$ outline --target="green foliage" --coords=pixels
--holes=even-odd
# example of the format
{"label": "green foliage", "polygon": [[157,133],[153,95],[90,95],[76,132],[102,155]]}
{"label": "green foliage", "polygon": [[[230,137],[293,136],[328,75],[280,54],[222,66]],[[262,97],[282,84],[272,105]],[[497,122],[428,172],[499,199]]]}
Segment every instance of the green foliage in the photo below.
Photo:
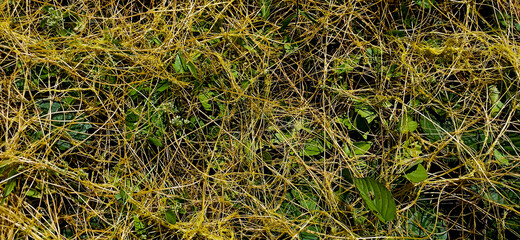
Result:
{"label": "green foliage", "polygon": [[0,204],[1,205],[5,202],[6,198],[11,194],[16,186],[17,180],[16,176],[14,176],[18,173],[17,169],[11,169],[13,170],[9,171],[7,178],[8,179],[6,184],[4,185],[4,189],[2,197],[2,200]]}
{"label": "green foliage", "polygon": [[0,6],[0,114],[0,189],[4,206],[1,239],[111,239],[115,238],[170,239],[361,239],[368,238],[481,239],[514,239],[520,232],[518,158],[520,151],[517,52],[514,44],[520,29],[518,5],[483,1],[447,1],[425,0],[395,1],[275,1],[269,0],[224,2],[192,0],[163,5],[147,1],[116,2],[62,1],[4,1]]}
{"label": "green foliage", "polygon": [[346,145],[344,146],[344,150],[347,155],[351,157],[353,157],[363,155],[367,153],[371,146],[372,146],[373,142],[361,141],[357,142],[352,143],[352,146]]}
{"label": "green foliage", "polygon": [[432,8],[435,4],[436,6],[436,1],[434,0],[415,0],[416,4],[422,8],[424,9],[428,9]]}
{"label": "green foliage", "polygon": [[421,164],[415,164],[417,165],[413,166],[407,170],[407,172],[405,175],[406,178],[415,183],[418,183],[423,181],[427,179],[427,172],[423,165]]}
{"label": "green foliage", "polygon": [[[67,111],[67,107],[60,102],[48,101],[40,101],[37,105],[41,111],[41,116],[50,116],[51,126],[47,131],[56,132],[63,128],[65,129],[65,133],[62,138],[56,141],[57,148],[64,151],[73,147],[78,142],[86,141],[90,136],[87,131],[93,126],[83,117],[82,113],[71,111]],[[42,137],[40,132],[36,132],[33,136],[37,139]]]}
{"label": "green foliage", "polygon": [[408,222],[407,220],[406,225],[410,237],[419,238],[425,238],[429,237],[431,239],[448,239],[448,235],[445,222],[439,218],[437,214],[433,212],[431,208],[427,209],[419,208],[415,208],[407,211]]}
{"label": "green foliage", "polygon": [[418,123],[415,121],[413,121],[413,118],[409,116],[405,116],[401,121],[399,124],[399,131],[402,133],[409,133],[415,131],[418,127]]}
{"label": "green foliage", "polygon": [[396,216],[396,205],[391,193],[384,185],[380,183],[369,177],[363,178],[353,178],[354,183],[366,205],[370,210],[372,210],[381,221],[385,222],[393,220]]}
{"label": "green foliage", "polygon": [[447,132],[434,117],[429,114],[425,114],[424,116],[421,116],[420,123],[421,128],[423,133],[424,133],[427,138],[434,142],[439,141],[444,138]]}

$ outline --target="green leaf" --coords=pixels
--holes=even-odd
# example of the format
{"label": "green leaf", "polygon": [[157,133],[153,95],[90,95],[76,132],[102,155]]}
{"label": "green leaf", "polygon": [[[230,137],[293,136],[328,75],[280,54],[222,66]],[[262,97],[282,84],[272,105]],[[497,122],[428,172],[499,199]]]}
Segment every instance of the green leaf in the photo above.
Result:
{"label": "green leaf", "polygon": [[150,136],[149,138],[148,136],[148,141],[154,145],[158,147],[163,147],[163,146],[162,142],[158,139],[152,136]]}
{"label": "green leaf", "polygon": [[50,112],[52,113],[57,112],[61,105],[59,102],[55,102],[45,101],[47,102],[42,102],[38,104],[38,107],[41,109],[43,114],[47,114],[49,113],[49,109],[51,110]]}
{"label": "green leaf", "polygon": [[405,35],[405,31],[399,30],[392,30],[387,33],[390,35],[400,37],[404,37]]}
{"label": "green leaf", "polygon": [[162,92],[166,90],[170,87],[171,83],[167,80],[166,80],[159,82],[158,87],[156,90],[158,92]]}
{"label": "green leaf", "polygon": [[346,143],[344,149],[344,150],[347,155],[351,157],[353,157],[357,155],[363,155],[367,153],[370,148],[373,144],[373,142],[364,141],[360,141],[358,142],[354,142],[352,147],[352,151],[351,149]]}
{"label": "green leaf", "polygon": [[269,17],[271,10],[271,4],[272,0],[261,0],[261,14],[264,19],[267,19]]}
{"label": "green leaf", "polygon": [[185,62],[183,58],[180,53],[176,55],[175,61],[173,66],[175,71],[178,73],[184,73],[185,71]]}
{"label": "green leaf", "polygon": [[359,62],[361,58],[361,55],[355,54],[354,55],[350,55],[347,59],[338,66],[335,71],[338,73],[345,73],[352,72],[357,65],[358,67]]}
{"label": "green leaf", "polygon": [[206,111],[212,111],[212,106],[210,102],[210,100],[214,94],[213,92],[205,92],[198,95],[199,100],[203,107]]}
{"label": "green leaf", "polygon": [[409,237],[419,238],[426,239],[435,239],[442,240],[448,239],[448,236],[445,223],[441,218],[437,219],[438,215],[434,213],[434,207],[429,206],[425,208],[420,208],[410,209],[405,213],[408,220],[406,224],[405,224],[407,229],[410,234]]}
{"label": "green leaf", "polygon": [[[316,202],[316,196],[315,196],[310,193],[306,193],[308,194],[305,194],[300,197],[297,198],[299,198],[299,202],[301,206],[309,211],[313,211],[318,210],[318,206]],[[301,195],[296,195],[299,196]]]}
{"label": "green leaf", "polygon": [[364,105],[360,104],[360,105],[355,106],[355,110],[362,118],[366,119],[367,123],[369,124],[374,120],[377,115],[376,113],[371,110],[369,106]]}
{"label": "green leaf", "polygon": [[354,183],[360,194],[365,203],[369,209],[373,211],[380,220],[384,222],[393,220],[396,216],[396,205],[391,193],[384,185],[380,183],[369,177],[363,178],[354,178]]}
{"label": "green leaf", "polygon": [[436,5],[436,1],[434,0],[415,0],[416,4],[424,9],[429,9],[434,6],[435,3]]}
{"label": "green leaf", "polygon": [[282,21],[282,25],[280,29],[280,31],[284,32],[283,31],[285,30],[292,20],[294,18],[298,15],[296,14],[294,14],[290,16],[289,17]]}
{"label": "green leaf", "polygon": [[125,204],[128,198],[128,196],[126,192],[122,189],[120,189],[119,193],[115,195],[116,200],[118,200],[121,204]]}
{"label": "green leaf", "polygon": [[177,222],[177,218],[176,214],[172,209],[168,209],[165,213],[165,217],[168,223],[173,224],[175,224]]}
{"label": "green leaf", "polygon": [[415,183],[418,183],[423,181],[427,179],[427,172],[423,165],[422,164],[418,164],[408,169],[409,173],[408,173],[404,176],[409,180]]}
{"label": "green leaf", "polygon": [[316,24],[317,24],[317,21],[313,18],[315,17],[313,17],[309,14],[301,10],[299,10],[299,13],[312,22]]}
{"label": "green leaf", "polygon": [[407,116],[400,122],[399,127],[399,132],[403,133],[407,133],[415,131],[418,127],[418,123],[415,121],[413,121],[413,118],[409,116]]}
{"label": "green leaf", "polygon": [[307,156],[314,156],[323,153],[324,149],[323,150],[323,145],[320,141],[316,140],[310,140],[312,141],[308,141],[305,145],[304,154]]}
{"label": "green leaf", "polygon": [[26,194],[26,196],[34,198],[41,198],[42,196],[40,192],[41,191],[36,190],[38,189],[32,189],[32,188],[28,190]]}
{"label": "green leaf", "polygon": [[425,114],[427,115],[421,117],[420,122],[421,128],[427,137],[433,142],[441,140],[445,135],[445,130],[441,127],[439,122],[436,121],[433,117],[428,114]]}
{"label": "green leaf", "polygon": [[499,151],[495,149],[494,152],[494,156],[496,161],[497,161],[502,165],[506,166],[509,165],[509,162],[507,158]]}
{"label": "green leaf", "polygon": [[499,100],[500,98],[500,92],[496,86],[495,85],[491,85],[488,89],[489,89],[489,96],[490,102],[493,107],[491,111],[491,115],[494,116],[504,107],[504,103]]}
{"label": "green leaf", "polygon": [[187,65],[187,66],[190,72],[193,76],[197,78],[198,76],[198,70],[192,62],[188,62]]}
{"label": "green leaf", "polygon": [[[310,233],[307,231],[303,231],[301,232],[300,233],[300,240],[319,240],[320,238],[320,237],[314,234]],[[308,227],[308,230],[315,231],[315,232],[319,232],[319,227],[315,226],[312,226]]]}
{"label": "green leaf", "polygon": [[418,142],[410,142],[410,140],[406,140],[403,144],[402,146],[404,150],[403,152],[403,156],[406,158],[415,158],[420,156],[421,153],[422,155],[422,145]]}
{"label": "green leaf", "polygon": [[347,129],[351,130],[353,126],[352,127],[352,122],[348,116],[343,117],[345,118],[338,117],[336,120],[336,122],[340,123],[346,126],[347,128]]}
{"label": "green leaf", "polygon": [[140,235],[144,235],[146,233],[145,228],[145,224],[140,220],[138,215],[134,215],[134,228],[137,234]]}
{"label": "green leaf", "polygon": [[58,140],[56,143],[57,148],[63,151],[67,150],[73,147],[73,145],[67,142],[62,140]]}
{"label": "green leaf", "polygon": [[17,170],[15,169],[13,169],[9,172],[8,177],[9,179],[4,187],[3,197],[2,202],[2,204],[5,199],[5,198],[9,196],[14,189],[16,185],[17,180],[16,177],[12,177],[17,174]]}

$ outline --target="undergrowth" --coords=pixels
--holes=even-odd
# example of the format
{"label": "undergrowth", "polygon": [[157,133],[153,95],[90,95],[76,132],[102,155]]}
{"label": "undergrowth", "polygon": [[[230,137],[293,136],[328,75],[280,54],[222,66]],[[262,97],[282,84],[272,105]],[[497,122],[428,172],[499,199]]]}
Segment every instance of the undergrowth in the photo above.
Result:
{"label": "undergrowth", "polygon": [[[519,59],[520,5],[515,1],[456,1],[428,0],[378,1],[300,1],[296,0],[214,1],[110,1],[24,1],[0,0],[0,184],[3,199],[0,206],[0,235],[2,239],[369,239],[520,239],[520,166]],[[383,208],[370,201],[384,201]]]}

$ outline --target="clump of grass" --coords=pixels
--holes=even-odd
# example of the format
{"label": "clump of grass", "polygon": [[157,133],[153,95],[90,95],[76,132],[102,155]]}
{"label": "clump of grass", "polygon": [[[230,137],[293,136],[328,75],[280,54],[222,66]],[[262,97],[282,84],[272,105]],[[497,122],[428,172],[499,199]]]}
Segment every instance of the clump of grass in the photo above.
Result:
{"label": "clump of grass", "polygon": [[[469,3],[441,1],[316,1],[256,1],[193,1],[168,4],[112,1],[77,1],[33,2],[5,1],[0,4],[0,114],[0,170],[2,194],[0,235],[7,239],[114,239],[316,239],[397,238],[461,239],[471,238],[512,239],[520,234],[518,155],[520,140],[518,121],[518,39],[520,28],[518,5],[504,1]],[[369,205],[383,196],[383,208]]]}

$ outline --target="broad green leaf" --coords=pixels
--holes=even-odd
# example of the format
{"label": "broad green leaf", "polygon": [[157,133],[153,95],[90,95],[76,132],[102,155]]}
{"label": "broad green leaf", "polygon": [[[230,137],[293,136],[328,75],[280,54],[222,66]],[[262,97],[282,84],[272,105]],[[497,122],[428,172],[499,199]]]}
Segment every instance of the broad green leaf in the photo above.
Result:
{"label": "broad green leaf", "polygon": [[262,160],[267,163],[271,163],[273,159],[271,154],[267,151],[262,151],[261,154]]}
{"label": "broad green leaf", "polygon": [[427,179],[427,172],[423,165],[422,164],[418,164],[408,169],[411,170],[411,171],[405,175],[406,178],[411,181],[415,183],[418,183],[423,181]]}
{"label": "broad green leaf", "polygon": [[195,65],[191,62],[188,62],[187,65],[188,69],[193,76],[197,78],[198,76],[198,70]]}
{"label": "broad green leaf", "polygon": [[16,177],[12,177],[15,175],[16,175],[17,171],[16,169],[13,169],[9,172],[8,177],[9,179],[4,187],[3,198],[2,203],[8,195],[9,196],[12,191],[13,191],[16,185],[17,180]]}
{"label": "broad green leaf", "polygon": [[159,81],[158,88],[156,90],[157,92],[161,92],[166,90],[170,87],[171,83],[169,81],[165,80],[160,82]]}
{"label": "broad green leaf", "polygon": [[336,120],[336,122],[343,124],[347,127],[347,129],[351,130],[353,126],[352,127],[352,122],[348,116],[343,117],[345,118],[338,117]]}
{"label": "broad green leaf", "polygon": [[56,143],[57,148],[63,151],[67,150],[73,147],[73,145],[67,142],[62,140],[58,140]]}
{"label": "broad green leaf", "polygon": [[43,114],[45,114],[49,113],[49,110],[51,110],[50,112],[52,113],[57,112],[61,105],[59,102],[55,102],[45,101],[47,102],[42,102],[38,104],[38,107],[41,109]]}
{"label": "broad green leaf", "polygon": [[508,161],[507,157],[506,157],[499,151],[495,149],[494,152],[494,156],[496,161],[498,161],[501,165],[505,165],[505,166],[509,165],[509,161]]}
{"label": "broad green leaf", "polygon": [[323,145],[320,141],[316,140],[310,140],[312,141],[308,141],[305,145],[304,152],[305,155],[310,156],[314,156],[323,153],[324,149],[323,150]]}
{"label": "broad green leaf", "polygon": [[354,183],[360,194],[365,203],[370,210],[374,212],[379,219],[384,222],[393,220],[396,216],[396,205],[391,193],[384,185],[380,183],[369,177],[363,178],[353,178]]}
{"label": "broad green leaf", "polygon": [[261,14],[264,19],[267,19],[269,17],[271,10],[271,4],[272,0],[261,0]]}
{"label": "broad green leaf", "polygon": [[418,238],[427,239],[434,239],[443,240],[448,239],[448,236],[445,222],[441,218],[437,218],[437,214],[434,213],[433,207],[429,208],[413,208],[406,211],[406,216],[408,219],[406,226],[410,234],[409,237],[414,237],[409,240]]}
{"label": "broad green leaf", "polygon": [[119,193],[115,195],[116,200],[118,200],[121,204],[125,204],[128,198],[128,196],[126,192],[122,189],[120,189]]}
{"label": "broad green leaf", "polygon": [[399,131],[402,133],[407,133],[412,132],[416,130],[418,126],[418,123],[415,121],[413,121],[413,118],[409,116],[407,116],[400,122],[399,127]]}
{"label": "broad green leaf", "polygon": [[280,29],[281,32],[283,32],[287,27],[289,25],[293,18],[297,16],[297,14],[294,14],[290,16],[289,17],[282,21],[282,25]]}
{"label": "broad green leaf", "polygon": [[491,111],[491,115],[494,116],[504,107],[504,103],[499,100],[500,98],[500,92],[496,86],[495,85],[491,85],[488,89],[489,89],[489,96],[490,102],[493,107],[493,108]]}
{"label": "broad green leaf", "polygon": [[26,194],[26,196],[34,198],[41,198],[42,196],[42,194],[36,189],[32,189],[32,188],[28,190]]}
{"label": "broad green leaf", "polygon": [[213,92],[206,92],[198,95],[199,100],[203,107],[206,111],[212,111],[212,106],[210,102],[211,97],[214,95]]}
{"label": "broad green leaf", "polygon": [[301,195],[299,194],[296,195],[301,206],[309,211],[314,211],[318,209],[317,201],[316,200],[316,196],[311,193],[302,193]]}
{"label": "broad green leaf", "polygon": [[175,224],[177,222],[177,218],[176,214],[172,209],[168,209],[165,213],[165,217],[168,223],[173,224]]}
{"label": "broad green leaf", "polygon": [[[307,231],[302,231],[300,234],[300,240],[320,240],[320,237],[314,234],[310,233]],[[311,226],[307,229],[316,232],[321,232],[318,230],[320,230],[318,226]]]}
{"label": "broad green leaf", "polygon": [[417,0],[415,1],[417,5],[424,9],[429,9],[434,6],[435,3],[436,5],[436,1],[434,0]]}
{"label": "broad green leaf", "polygon": [[358,142],[354,142],[352,148],[352,149],[346,144],[345,144],[344,150],[347,155],[351,157],[353,157],[357,155],[363,155],[367,153],[371,146],[372,146],[373,142],[364,141],[360,141]]}
{"label": "broad green leaf", "polygon": [[421,117],[420,121],[420,125],[423,132],[430,140],[434,142],[437,141],[441,140],[445,135],[445,131],[440,125],[440,123],[433,119],[433,117],[428,114],[425,114],[427,115]]}
{"label": "broad green leaf", "polygon": [[174,65],[174,70],[178,73],[184,73],[185,71],[185,63],[183,58],[180,53],[176,55],[175,61],[173,67]]}
{"label": "broad green leaf", "polygon": [[142,235],[146,234],[145,228],[145,224],[140,220],[138,215],[134,215],[134,228],[135,230],[138,235]]}
{"label": "broad green leaf", "polygon": [[418,142],[410,142],[410,140],[406,140],[403,144],[402,146],[404,150],[403,152],[403,156],[406,158],[414,158],[419,157],[422,153],[422,145]]}
{"label": "broad green leaf", "polygon": [[358,66],[359,62],[361,58],[361,55],[355,54],[350,56],[336,68],[336,72],[339,73],[347,73],[353,71],[356,66]]}
{"label": "broad green leaf", "polygon": [[136,114],[133,110],[129,109],[130,110],[127,110],[125,118],[126,125],[132,129],[134,128],[134,124],[139,121],[139,115]]}
{"label": "broad green leaf", "polygon": [[149,142],[158,147],[163,147],[163,143],[158,139],[152,136],[148,137]]}
{"label": "broad green leaf", "polygon": [[369,124],[374,120],[377,115],[376,113],[368,109],[368,107],[362,106],[357,106],[355,110],[361,117],[365,118],[368,124]]}

